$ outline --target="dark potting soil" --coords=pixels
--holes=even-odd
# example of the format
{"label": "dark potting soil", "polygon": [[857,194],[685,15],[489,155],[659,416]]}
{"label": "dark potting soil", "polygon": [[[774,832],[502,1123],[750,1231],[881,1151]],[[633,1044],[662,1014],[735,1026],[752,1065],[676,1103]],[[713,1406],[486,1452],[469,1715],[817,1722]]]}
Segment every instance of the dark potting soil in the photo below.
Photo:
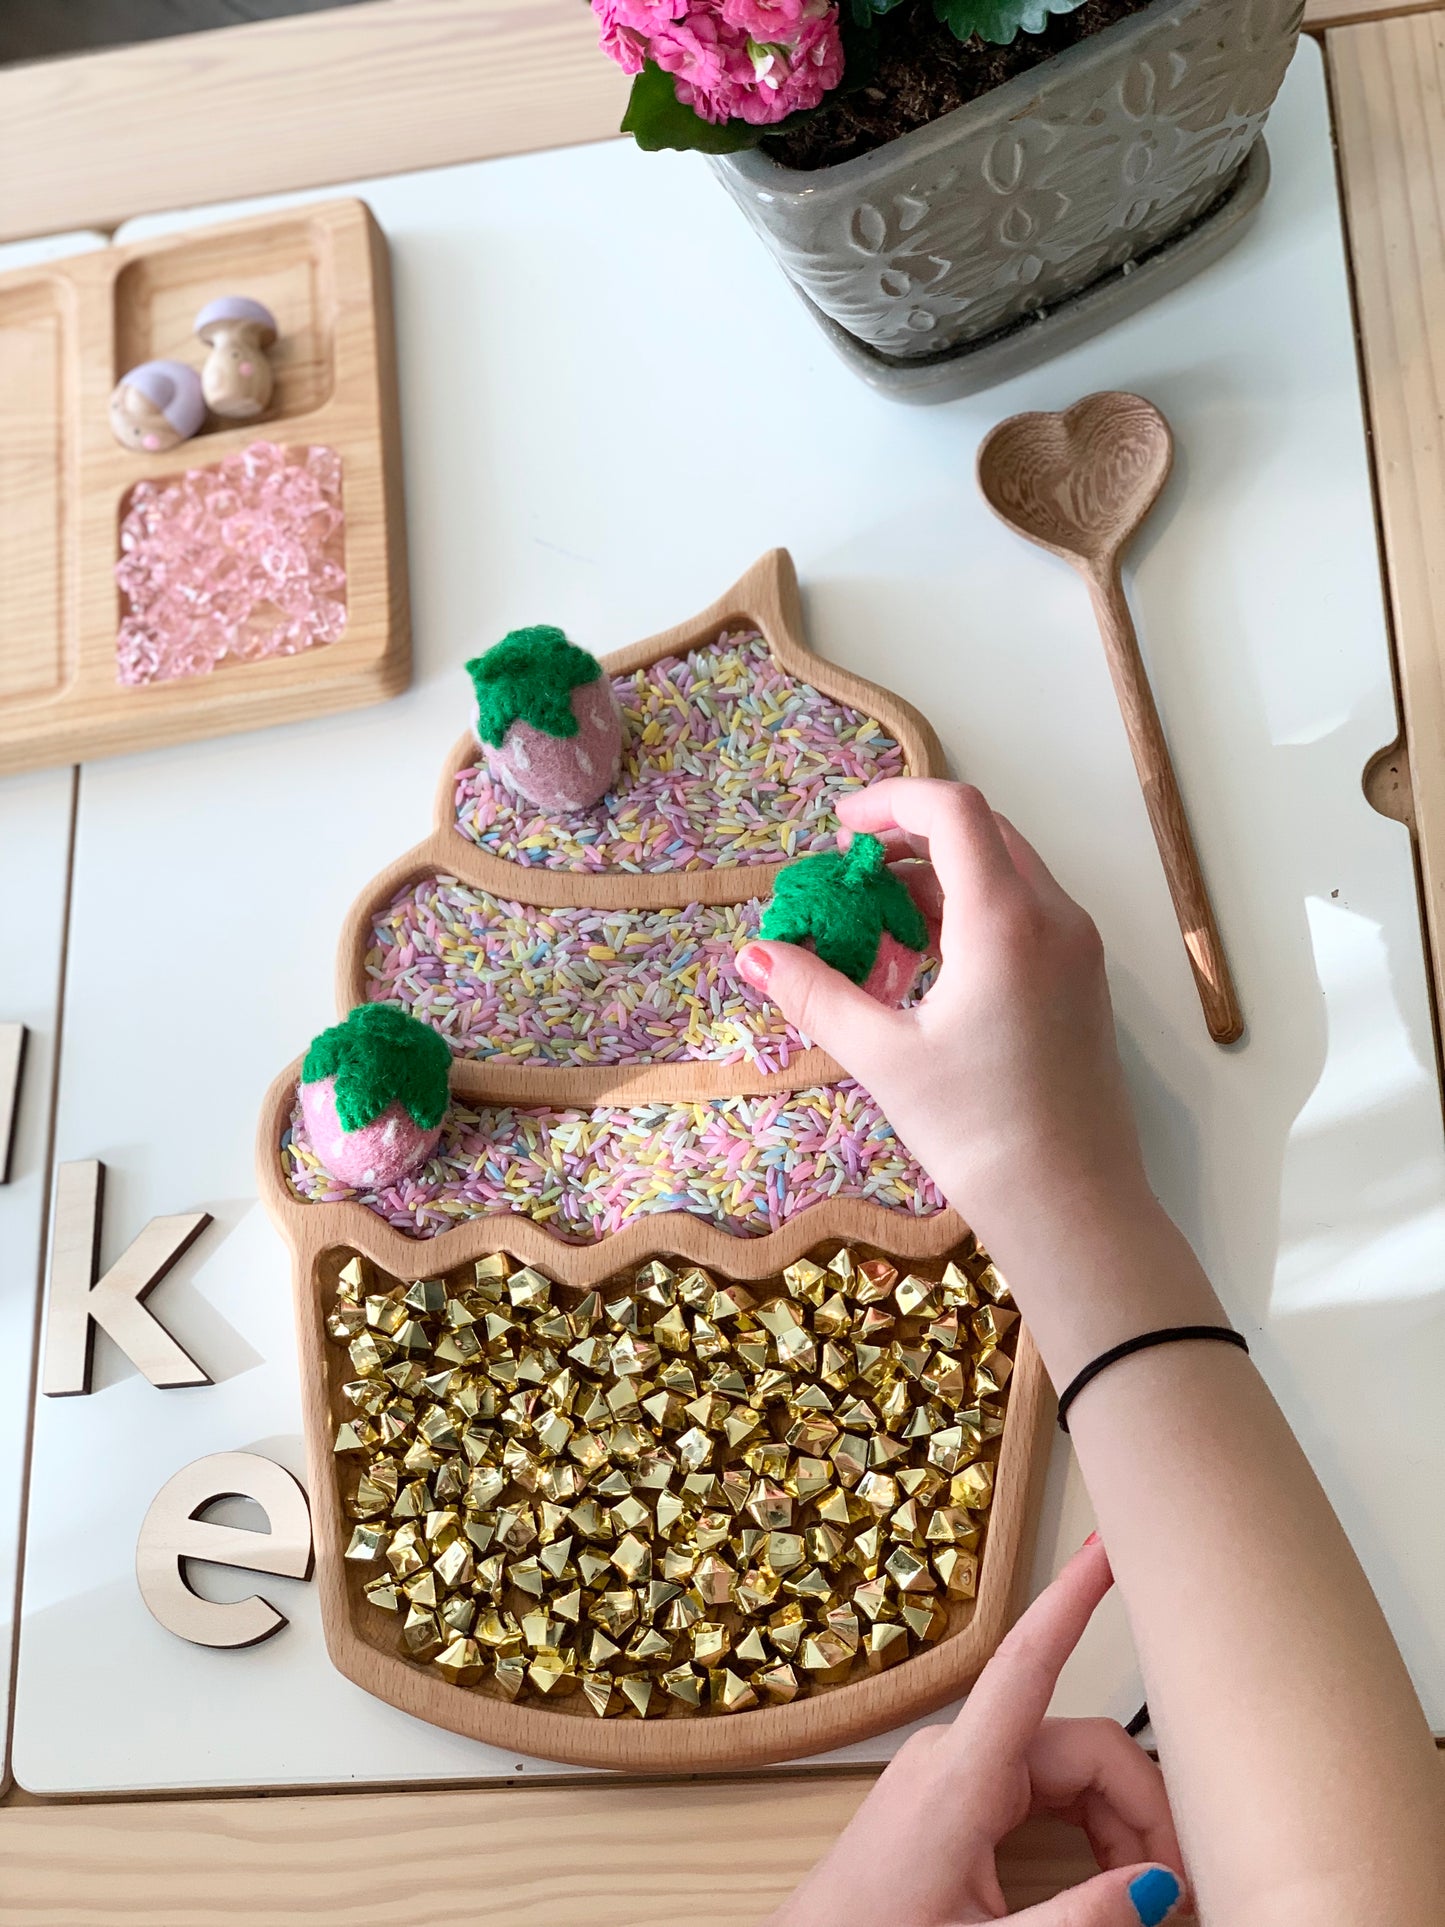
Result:
{"label": "dark potting soil", "polygon": [[1011,46],[993,46],[974,38],[963,44],[935,16],[927,0],[911,0],[880,18],[876,29],[877,73],[865,87],[841,93],[794,130],[762,141],[763,151],[783,166],[806,172],[860,156],[971,101],[1066,48],[1139,11],[1150,0],[1087,0],[1072,13],[1052,16],[1043,34],[1018,33]]}

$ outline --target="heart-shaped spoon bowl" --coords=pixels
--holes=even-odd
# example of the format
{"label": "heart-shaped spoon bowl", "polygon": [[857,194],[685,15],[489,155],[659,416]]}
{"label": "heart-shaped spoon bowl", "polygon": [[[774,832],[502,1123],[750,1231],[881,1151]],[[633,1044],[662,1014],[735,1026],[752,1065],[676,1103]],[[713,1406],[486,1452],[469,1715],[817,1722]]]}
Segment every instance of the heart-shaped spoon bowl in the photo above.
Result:
{"label": "heart-shaped spoon bowl", "polygon": [[978,455],[978,481],[987,501],[999,516],[1024,537],[1074,563],[1092,567],[1117,557],[1148,513],[1168,476],[1172,461],[1172,434],[1162,414],[1142,396],[1111,390],[1089,396],[1064,411],[1025,413],[1003,422],[985,438]]}

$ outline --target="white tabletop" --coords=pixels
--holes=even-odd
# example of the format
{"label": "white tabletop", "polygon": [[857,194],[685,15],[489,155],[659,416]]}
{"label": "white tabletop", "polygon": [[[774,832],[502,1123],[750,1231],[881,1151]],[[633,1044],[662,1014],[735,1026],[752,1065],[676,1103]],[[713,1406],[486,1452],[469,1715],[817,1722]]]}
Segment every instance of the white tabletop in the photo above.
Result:
{"label": "white tabletop", "polygon": [[[1445,1539],[1430,1527],[1445,1461],[1437,1388],[1445,1379],[1445,1153],[1409,838],[1363,802],[1360,772],[1397,731],[1320,54],[1305,43],[1268,129],[1276,175],[1257,226],[1223,262],[1098,341],[1005,388],[950,408],[911,411],[869,394],[845,371],[701,165],[617,143],[357,185],[390,236],[395,276],[417,665],[413,689],[385,708],[88,767],[83,774],[58,1135],[61,1157],[102,1156],[111,1168],[105,1247],[113,1255],[151,1213],[205,1207],[217,1220],[153,1301],[219,1382],[199,1391],[157,1393],[101,1340],[95,1394],[39,1411],[14,1746],[21,1784],[46,1791],[434,1780],[547,1770],[414,1723],[343,1682],[326,1663],[312,1591],[292,1581],[262,1587],[294,1622],[265,1647],[224,1655],[184,1647],[146,1618],[129,1571],[137,1523],[166,1476],[202,1452],[252,1447],[302,1470],[286,1256],[255,1206],[250,1142],[264,1084],[327,1021],[341,916],[367,878],[426,830],[439,763],[468,713],[462,660],[516,624],[549,620],[601,652],[687,617],[774,543],[794,551],[815,647],[904,694],[930,716],[952,756],[1039,844],[1104,929],[1126,1060],[1159,1192],[1194,1240],[1310,1452],[1372,1575],[1436,1725],[1445,1728]],[[1069,572],[999,531],[971,481],[976,442],[1000,416],[1114,386],[1138,387],[1172,419],[1181,459],[1135,558],[1132,598],[1251,1030],[1231,1053],[1207,1040],[1087,604]],[[1121,1614],[1102,1612],[1060,1686],[1058,1710],[1130,1713],[1141,1690]],[[1088,1532],[1088,1505],[1061,1441],[1041,1512],[1036,1585]],[[147,218],[122,240],[273,204]]]}
{"label": "white tabletop", "polygon": [[[46,1171],[60,990],[74,777],[69,768],[0,778],[0,900],[8,906],[7,937],[0,955],[0,1023],[22,1022],[28,1034],[9,1183],[0,1184],[0,1748],[7,1746],[11,1648],[35,1326],[46,1203]],[[104,235],[82,231],[0,246],[0,273],[106,246]],[[5,588],[0,582],[0,649],[4,648]],[[9,1757],[0,1750],[0,1786],[5,1783]]]}

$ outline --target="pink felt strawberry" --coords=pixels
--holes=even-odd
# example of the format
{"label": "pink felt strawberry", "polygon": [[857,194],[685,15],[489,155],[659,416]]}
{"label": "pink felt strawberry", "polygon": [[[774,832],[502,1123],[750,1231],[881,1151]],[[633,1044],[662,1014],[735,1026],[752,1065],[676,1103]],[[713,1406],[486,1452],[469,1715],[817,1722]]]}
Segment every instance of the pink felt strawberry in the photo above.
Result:
{"label": "pink felt strawberry", "polygon": [[428,1026],[387,1004],[368,1004],[354,1008],[343,1024],[324,1031],[313,1041],[303,1065],[299,1098],[310,1146],[328,1173],[342,1183],[363,1189],[386,1189],[419,1168],[437,1147],[448,1102],[449,1050],[444,1040]]}
{"label": "pink felt strawberry", "polygon": [[823,852],[798,859],[780,870],[759,930],[763,939],[810,945],[817,955],[885,1005],[898,1006],[906,996],[926,964],[927,924],[903,882],[887,867],[884,846],[876,837],[855,833],[846,851]]}
{"label": "pink felt strawberry", "polygon": [[482,656],[466,664],[478,701],[478,736],[491,749],[491,758],[521,794],[545,812],[561,813],[584,809],[598,802],[617,783],[622,755],[622,717],[612,687],[595,658],[567,640],[559,628],[539,626],[513,631]]}

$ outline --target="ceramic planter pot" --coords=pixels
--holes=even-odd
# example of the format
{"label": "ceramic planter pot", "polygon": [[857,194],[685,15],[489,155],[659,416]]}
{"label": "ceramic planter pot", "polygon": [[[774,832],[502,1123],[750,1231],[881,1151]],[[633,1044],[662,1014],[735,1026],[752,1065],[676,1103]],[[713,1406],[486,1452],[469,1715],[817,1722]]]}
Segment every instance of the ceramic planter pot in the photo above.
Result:
{"label": "ceramic planter pot", "polygon": [[1269,173],[1260,132],[1299,37],[1303,0],[1153,0],[1153,4],[940,119],[853,160],[807,173],[781,167],[758,150],[713,160],[715,171],[847,359],[867,380],[902,399],[932,401],[976,391],[1051,356],[1175,285],[1229,245],[1262,195]]}

